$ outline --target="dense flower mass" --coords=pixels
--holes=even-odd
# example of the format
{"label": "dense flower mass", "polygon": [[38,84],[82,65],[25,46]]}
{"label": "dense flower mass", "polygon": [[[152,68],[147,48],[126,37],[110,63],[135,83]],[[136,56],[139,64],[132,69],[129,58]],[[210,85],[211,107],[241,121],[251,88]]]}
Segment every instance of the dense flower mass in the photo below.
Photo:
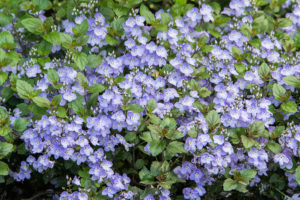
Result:
{"label": "dense flower mass", "polygon": [[55,188],[54,197],[58,199],[113,199],[117,200],[126,199],[162,200],[175,199],[215,199],[245,197],[254,198],[260,196],[272,199],[299,199],[300,169],[300,114],[299,110],[300,66],[300,2],[296,0],[232,0],[226,3],[215,1],[153,0],[148,2],[140,0],[68,1],[32,1],[6,0],[0,3],[0,90],[1,94],[0,127],[0,183],[9,185],[13,181],[24,183],[35,178],[38,173],[45,175],[43,182]]}

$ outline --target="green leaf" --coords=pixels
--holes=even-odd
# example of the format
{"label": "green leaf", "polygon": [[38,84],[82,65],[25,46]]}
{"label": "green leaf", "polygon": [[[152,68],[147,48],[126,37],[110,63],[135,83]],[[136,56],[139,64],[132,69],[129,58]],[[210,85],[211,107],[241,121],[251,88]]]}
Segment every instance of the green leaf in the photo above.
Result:
{"label": "green leaf", "polygon": [[9,169],[8,165],[5,163],[1,161],[0,162],[0,175],[6,176],[7,174],[8,176]]}
{"label": "green leaf", "polygon": [[230,178],[228,178],[224,181],[223,186],[224,191],[230,191],[236,189],[238,185],[238,183]]}
{"label": "green leaf", "polygon": [[215,2],[209,2],[208,5],[211,6],[216,14],[219,14],[221,10],[221,7],[219,3]]}
{"label": "green leaf", "polygon": [[55,69],[50,68],[47,73],[47,77],[50,83],[51,82],[52,84],[56,84],[59,80],[59,76]]}
{"label": "green leaf", "polygon": [[271,151],[276,154],[280,153],[282,150],[282,149],[281,145],[275,142],[272,141],[267,143],[267,148]]}
{"label": "green leaf", "polygon": [[154,176],[158,176],[160,173],[160,169],[162,164],[160,163],[162,162],[155,161],[154,160],[151,164],[150,170],[152,175]]}
{"label": "green leaf", "polygon": [[187,2],[187,0],[175,0],[176,3],[182,6],[184,6]]}
{"label": "green leaf", "polygon": [[154,114],[147,113],[149,114],[146,114],[150,117],[149,118],[150,123],[155,124],[157,125],[161,123],[161,119],[157,116]]}
{"label": "green leaf", "polygon": [[74,101],[68,103],[69,108],[73,108],[71,109],[75,112],[74,113],[81,115],[84,115],[86,111],[86,110],[83,104],[83,97],[79,95]]}
{"label": "green leaf", "polygon": [[104,17],[105,17],[107,21],[112,21],[115,15],[113,10],[111,8],[107,7],[103,7],[100,11],[100,13],[102,13]]}
{"label": "green leaf", "polygon": [[256,39],[251,39],[253,40],[249,41],[249,44],[253,46],[254,47],[259,49],[261,45],[261,40],[257,38],[254,38]]}
{"label": "green leaf", "polygon": [[220,117],[216,111],[214,110],[213,110],[209,112],[206,117],[206,120],[210,128],[212,129],[216,128],[217,125],[221,123],[221,121]]}
{"label": "green leaf", "polygon": [[211,91],[205,87],[201,87],[198,92],[199,96],[205,98],[211,95]]}
{"label": "green leaf", "polygon": [[134,112],[135,113],[139,113],[144,111],[144,108],[141,106],[135,103],[134,104],[130,104],[128,108],[128,110],[130,110]]}
{"label": "green leaf", "polygon": [[73,29],[72,27],[73,32],[76,36],[83,35],[87,32],[89,27],[88,20],[86,19],[82,21],[81,24],[76,25]]}
{"label": "green leaf", "polygon": [[281,27],[287,27],[293,25],[293,21],[291,19],[285,18],[281,18],[279,19],[278,20],[278,26]]}
{"label": "green leaf", "polygon": [[250,138],[246,137],[248,136],[241,135],[241,140],[243,144],[243,145],[246,149],[250,149],[251,147],[255,145],[256,141],[254,139]]}
{"label": "green leaf", "polygon": [[173,118],[165,117],[167,118],[164,118],[160,124],[160,127],[164,129],[165,128],[167,127],[171,130],[175,130],[177,125],[176,120]]}
{"label": "green leaf", "polygon": [[88,84],[88,80],[83,73],[79,72],[77,75],[77,78],[79,83],[82,87],[86,87]]}
{"label": "green leaf", "polygon": [[246,36],[249,38],[251,37],[251,34],[252,30],[250,26],[246,24],[243,24],[241,28],[241,32]]}
{"label": "green leaf", "polygon": [[86,66],[88,63],[88,59],[86,54],[82,52],[75,54],[74,57],[74,61],[77,66],[80,70],[84,70]]}
{"label": "green leaf", "polygon": [[14,129],[19,132],[21,133],[22,132],[26,130],[27,126],[29,123],[29,121],[27,119],[23,118],[19,118],[15,120],[14,123]]}
{"label": "green leaf", "polygon": [[270,3],[266,0],[255,0],[254,3],[255,1],[255,5],[259,7],[260,6],[264,6]]}
{"label": "green leaf", "polygon": [[52,8],[52,4],[51,1],[47,0],[33,0],[32,3],[33,1],[33,5],[38,6],[40,10],[48,10]]}
{"label": "green leaf", "polygon": [[143,159],[137,159],[137,161],[135,163],[134,167],[138,169],[140,169],[144,167],[146,163]]}
{"label": "green leaf", "polygon": [[270,70],[269,66],[265,63],[263,63],[263,65],[262,63],[258,69],[258,73],[261,78],[266,79],[270,74]]}
{"label": "green leaf", "polygon": [[78,36],[75,40],[74,42],[73,40],[72,46],[81,46],[85,45],[88,41],[90,36],[88,35],[82,35]]}
{"label": "green leaf", "polygon": [[131,142],[133,142],[136,138],[137,137],[136,132],[128,132],[125,136],[126,141]]}
{"label": "green leaf", "polygon": [[119,43],[119,42],[120,41],[115,38],[108,34],[107,34],[105,39],[107,43],[107,44],[111,45],[115,45]]}
{"label": "green leaf", "polygon": [[5,142],[0,142],[0,158],[3,157],[7,156],[7,155],[13,151],[13,145],[9,143]]}
{"label": "green leaf", "polygon": [[21,97],[23,99],[30,99],[31,96],[30,96],[33,91],[34,91],[32,86],[30,84],[25,81],[21,80],[17,80],[16,87],[17,92],[20,98]]}
{"label": "green leaf", "polygon": [[65,118],[67,116],[67,112],[65,108],[63,107],[59,107],[56,109],[57,113],[56,116],[60,118]]}
{"label": "green leaf", "polygon": [[278,126],[273,130],[271,138],[272,137],[273,138],[277,138],[281,136],[281,135],[285,129],[285,127],[283,126]]}
{"label": "green leaf", "polygon": [[295,173],[296,181],[298,184],[299,186],[300,184],[300,167],[299,165],[296,169]]}
{"label": "green leaf", "polygon": [[46,108],[50,108],[51,106],[50,107],[50,102],[47,98],[41,97],[35,97],[32,99],[34,103],[38,106],[44,108],[42,107]]}
{"label": "green leaf", "polygon": [[90,85],[87,89],[87,91],[90,93],[100,93],[104,91],[106,89],[104,85],[100,84],[94,84]]}
{"label": "green leaf", "polygon": [[166,140],[155,140],[150,142],[150,147],[149,147],[151,152],[153,156],[157,156],[158,155],[163,151],[166,146]]}
{"label": "green leaf", "polygon": [[175,154],[182,153],[186,153],[186,152],[184,148],[184,143],[182,142],[174,141],[172,142],[167,146],[167,150],[169,153],[174,155]]}
{"label": "green leaf", "polygon": [[154,99],[150,99],[148,102],[146,107],[148,112],[153,112],[155,110],[157,105],[155,100]]}
{"label": "green leaf", "polygon": [[246,185],[238,183],[237,187],[238,188],[234,189],[240,192],[244,193],[248,192],[247,187],[246,189]]}
{"label": "green leaf", "polygon": [[52,47],[52,45],[48,42],[44,40],[43,40],[36,46],[37,48],[37,52],[38,50],[39,55],[44,56],[49,55],[47,54],[51,53]]}
{"label": "green leaf", "polygon": [[284,111],[282,112],[289,113],[293,113],[297,112],[297,104],[293,101],[286,101],[288,102],[283,102],[285,103],[281,104],[281,109]]}
{"label": "green leaf", "polygon": [[213,50],[213,46],[209,45],[204,45],[203,49],[202,47],[201,50],[203,53],[208,53],[212,51]]}
{"label": "green leaf", "polygon": [[0,34],[0,47],[2,47],[6,49],[14,49],[16,45],[14,39],[14,38],[12,34],[6,31],[2,31]]}
{"label": "green leaf", "polygon": [[140,6],[140,15],[144,17],[145,17],[146,21],[148,24],[152,24],[155,20],[155,16],[154,15],[148,8],[148,7],[143,4]]}
{"label": "green leaf", "polygon": [[166,135],[165,133],[165,137],[171,140],[176,140],[181,138],[184,137],[184,134],[176,130],[172,129],[170,129],[167,133]]}
{"label": "green leaf", "polygon": [[197,138],[198,134],[196,128],[194,127],[192,128],[187,132],[188,136],[195,138]]}
{"label": "green leaf", "polygon": [[300,79],[294,76],[287,76],[283,78],[283,81],[290,85],[291,86],[295,87],[296,88],[300,88]]}
{"label": "green leaf", "polygon": [[11,130],[10,128],[5,126],[6,127],[1,127],[0,130],[0,136],[4,137],[5,136],[12,131]]}
{"label": "green leaf", "polygon": [[121,35],[123,31],[123,23],[127,20],[123,17],[116,19],[111,23],[111,26],[116,33],[116,34]]}
{"label": "green leaf", "polygon": [[9,24],[13,21],[13,16],[11,14],[4,12],[0,12],[0,26],[3,27],[7,26]]}
{"label": "green leaf", "polygon": [[221,36],[221,34],[217,29],[213,28],[208,28],[209,33],[214,37],[216,38],[220,38]]}
{"label": "green leaf", "polygon": [[87,104],[88,108],[95,107],[96,106],[98,101],[98,97],[99,93],[95,93],[91,95],[87,102]]}
{"label": "green leaf", "polygon": [[246,70],[246,66],[242,63],[236,63],[234,64],[235,68],[240,75],[244,75],[244,74]]}
{"label": "green leaf", "polygon": [[117,84],[123,82],[125,79],[125,77],[121,75],[121,76],[116,77],[114,80],[114,84]]}
{"label": "green leaf", "polygon": [[88,57],[88,65],[92,68],[99,67],[97,66],[101,65],[102,61],[102,59],[101,55],[99,55],[89,54]]}
{"label": "green leaf", "polygon": [[59,105],[61,101],[62,97],[61,95],[56,95],[56,96],[52,98],[51,102],[51,106],[53,106],[54,107]]}
{"label": "green leaf", "polygon": [[60,33],[56,32],[49,32],[51,33],[47,33],[43,35],[43,39],[44,39],[48,42],[55,45],[60,45],[61,43],[61,38]]}
{"label": "green leaf", "polygon": [[272,88],[273,92],[273,96],[276,97],[274,98],[280,101],[283,101],[285,99],[286,95],[286,91],[284,87],[280,85],[275,83]]}
{"label": "green leaf", "polygon": [[241,51],[241,49],[240,51],[237,47],[233,46],[232,48],[232,52],[234,56],[237,60],[241,60],[242,59],[242,55],[243,55]]}
{"label": "green leaf", "polygon": [[0,86],[4,84],[8,77],[7,73],[3,72],[0,72]]}
{"label": "green leaf", "polygon": [[252,179],[256,176],[257,172],[256,170],[250,169],[244,169],[240,171],[240,173],[242,176],[243,177],[244,177],[248,179]]}
{"label": "green leaf", "polygon": [[7,111],[8,110],[6,110],[2,107],[0,107],[0,124],[3,126],[7,124],[9,120],[9,115]]}
{"label": "green leaf", "polygon": [[43,33],[44,31],[43,23],[41,19],[37,18],[26,18],[21,21],[22,25],[30,32],[34,34],[38,34],[36,35]]}
{"label": "green leaf", "polygon": [[263,121],[256,121],[250,125],[249,128],[250,136],[261,136],[263,135],[265,130],[264,123]]}
{"label": "green leaf", "polygon": [[168,25],[169,23],[172,19],[169,14],[164,12],[164,13],[159,14],[161,15],[161,23],[165,25]]}
{"label": "green leaf", "polygon": [[141,139],[145,141],[150,143],[150,142],[159,140],[160,138],[160,136],[159,135],[154,133],[151,133],[148,131],[144,132],[140,135],[140,137]]}
{"label": "green leaf", "polygon": [[141,183],[146,184],[152,184],[156,183],[154,181],[154,177],[149,170],[145,167],[143,167],[143,168],[139,173],[139,177],[141,181]]}

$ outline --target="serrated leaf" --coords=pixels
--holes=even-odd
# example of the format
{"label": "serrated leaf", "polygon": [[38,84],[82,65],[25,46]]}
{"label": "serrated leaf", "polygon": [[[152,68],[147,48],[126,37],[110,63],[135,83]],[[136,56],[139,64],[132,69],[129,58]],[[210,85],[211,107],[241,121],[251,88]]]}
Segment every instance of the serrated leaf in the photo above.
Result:
{"label": "serrated leaf", "polygon": [[77,66],[80,70],[84,70],[86,66],[88,63],[88,58],[86,54],[82,52],[75,54],[74,57],[74,61]]}
{"label": "serrated leaf", "polygon": [[225,180],[223,184],[223,187],[224,191],[231,191],[237,188],[238,184],[238,183],[230,178],[229,178]]}
{"label": "serrated leaf", "polygon": [[300,167],[299,165],[296,169],[295,173],[296,181],[298,184],[299,186],[300,184]]}
{"label": "serrated leaf", "polygon": [[148,8],[148,7],[143,4],[140,6],[140,15],[144,17],[145,17],[146,21],[148,24],[152,24],[155,20],[155,16],[154,15]]}
{"label": "serrated leaf", "polygon": [[0,72],[0,86],[4,84],[4,83],[7,79],[8,77],[7,73],[3,72]]}
{"label": "serrated leaf", "polygon": [[86,87],[88,84],[88,80],[83,73],[79,72],[77,75],[77,79],[79,83],[82,87]]}
{"label": "serrated leaf", "polygon": [[5,163],[1,161],[0,162],[0,175],[4,176],[8,175],[9,169],[8,165]]}
{"label": "serrated leaf", "polygon": [[37,106],[46,108],[50,108],[50,102],[47,98],[41,97],[35,97],[32,99],[33,101]]}
{"label": "serrated leaf", "polygon": [[90,93],[100,93],[104,91],[106,89],[104,85],[100,84],[94,84],[90,85],[87,89],[87,91]]}
{"label": "serrated leaf", "polygon": [[250,149],[251,147],[255,145],[256,141],[254,139],[250,138],[246,137],[248,136],[241,135],[241,140],[243,144],[243,145],[246,149]]}
{"label": "serrated leaf", "polygon": [[290,85],[291,86],[295,87],[296,88],[300,88],[300,79],[294,76],[287,76],[283,78],[283,81]]}
{"label": "serrated leaf", "polygon": [[135,113],[139,113],[144,111],[144,108],[141,106],[135,103],[134,104],[130,104],[128,108],[128,110],[130,110],[134,112]]}
{"label": "serrated leaf", "polygon": [[284,87],[280,85],[275,83],[272,88],[273,94],[273,95],[275,98],[276,99],[280,101],[283,101],[286,95],[286,91]]}
{"label": "serrated leaf", "polygon": [[154,99],[150,99],[148,102],[146,107],[148,112],[153,112],[155,110],[157,105],[155,100]]}
{"label": "serrated leaf", "polygon": [[47,33],[43,35],[43,39],[44,39],[48,42],[55,45],[60,45],[61,43],[61,38],[60,33],[56,32],[49,32],[51,33]]}
{"label": "serrated leaf", "polygon": [[244,177],[248,179],[252,179],[256,176],[257,172],[256,170],[250,169],[244,169],[240,171],[241,176]]}
{"label": "serrated leaf", "polygon": [[26,130],[27,126],[29,123],[29,121],[27,119],[23,118],[19,118],[15,120],[14,123],[14,130],[18,131],[19,132],[24,132]]}
{"label": "serrated leaf", "polygon": [[32,86],[28,83],[25,81],[21,80],[17,80],[16,87],[17,92],[20,98],[21,97],[23,99],[29,99],[32,92],[34,91]]}
{"label": "serrated leaf", "polygon": [[21,21],[22,25],[30,32],[34,34],[38,34],[36,35],[43,33],[44,31],[43,23],[41,19],[37,18],[26,18]]}
{"label": "serrated leaf", "polygon": [[176,141],[174,141],[170,143],[167,147],[167,151],[172,154],[174,155],[175,154],[182,153],[186,153],[186,152],[184,148],[184,143],[182,142]]}
{"label": "serrated leaf", "polygon": [[216,111],[214,110],[213,110],[209,112],[206,117],[206,120],[210,128],[215,128],[219,123],[220,125],[221,121],[220,117]]}
{"label": "serrated leaf", "polygon": [[297,104],[293,101],[288,101],[286,102],[285,102],[281,104],[281,109],[284,111],[282,112],[289,113],[293,113],[297,112]]}
{"label": "serrated leaf", "polygon": [[101,65],[102,61],[102,57],[99,55],[89,54],[88,57],[88,65],[92,68],[99,67],[97,66]]}
{"label": "serrated leaf", "polygon": [[59,80],[59,76],[55,69],[50,68],[47,73],[47,77],[49,81],[50,82],[54,84],[56,84]]}
{"label": "serrated leaf", "polygon": [[155,140],[150,142],[150,146],[149,147],[151,152],[153,156],[157,156],[158,155],[163,151],[166,146],[166,140]]}
{"label": "serrated leaf", "polygon": [[5,142],[0,142],[0,158],[3,157],[7,156],[7,155],[13,151],[13,145],[9,143]]}
{"label": "serrated leaf", "polygon": [[280,153],[282,150],[282,149],[281,145],[275,142],[272,141],[267,143],[267,148],[271,151],[276,154]]}
{"label": "serrated leaf", "polygon": [[86,19],[82,21],[81,24],[76,25],[73,29],[72,27],[73,32],[76,36],[83,35],[87,32],[89,27],[88,20]]}

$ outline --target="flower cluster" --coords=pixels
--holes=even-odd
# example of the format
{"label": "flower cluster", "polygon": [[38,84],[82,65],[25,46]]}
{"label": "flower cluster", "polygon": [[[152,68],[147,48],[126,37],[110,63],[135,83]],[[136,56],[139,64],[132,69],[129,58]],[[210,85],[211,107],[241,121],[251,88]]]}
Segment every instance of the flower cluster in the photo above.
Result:
{"label": "flower cluster", "polygon": [[[65,182],[58,186],[62,188],[59,199],[76,199],[83,200],[91,198],[166,200],[180,196],[185,199],[200,199],[207,194],[209,198],[235,196],[234,190],[251,195],[258,193],[270,198],[278,195],[297,200],[297,195],[292,196],[298,189],[300,182],[300,131],[299,110],[300,66],[300,5],[299,1],[232,0],[225,6],[215,2],[200,1],[194,5],[180,0],[168,9],[161,9],[153,13],[141,0],[133,0],[124,7],[113,1],[93,1],[87,5],[83,0],[56,4],[46,0],[42,3],[32,2],[27,6],[5,5],[13,10],[20,10],[24,17],[1,10],[0,56],[0,85],[2,109],[0,113],[0,141],[7,142],[13,137],[24,145],[23,161],[14,165],[8,172],[18,183],[31,178],[33,173],[47,173],[50,169],[63,170]],[[57,12],[56,18],[49,16],[49,10]],[[55,6],[63,6],[56,11]]]}

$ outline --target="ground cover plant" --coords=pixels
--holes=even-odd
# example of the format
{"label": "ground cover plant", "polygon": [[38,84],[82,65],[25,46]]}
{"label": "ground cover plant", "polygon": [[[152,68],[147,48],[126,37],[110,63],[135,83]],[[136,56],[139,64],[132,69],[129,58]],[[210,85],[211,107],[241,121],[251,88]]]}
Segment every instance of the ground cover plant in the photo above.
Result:
{"label": "ground cover plant", "polygon": [[296,0],[204,0],[198,1],[186,0],[0,0],[0,199],[59,199],[63,200],[110,199],[120,200],[127,199],[161,200],[176,199],[300,199],[300,115],[299,111],[300,65],[300,2]]}

